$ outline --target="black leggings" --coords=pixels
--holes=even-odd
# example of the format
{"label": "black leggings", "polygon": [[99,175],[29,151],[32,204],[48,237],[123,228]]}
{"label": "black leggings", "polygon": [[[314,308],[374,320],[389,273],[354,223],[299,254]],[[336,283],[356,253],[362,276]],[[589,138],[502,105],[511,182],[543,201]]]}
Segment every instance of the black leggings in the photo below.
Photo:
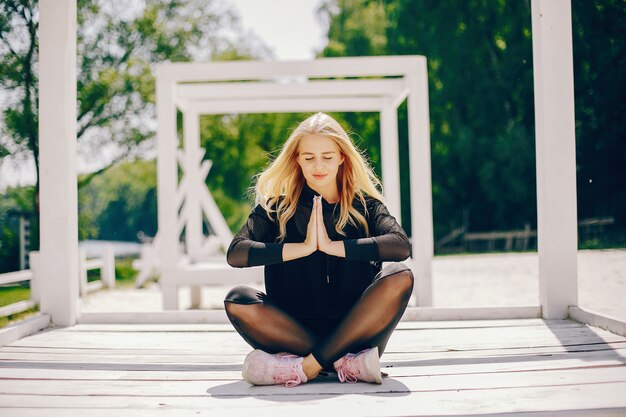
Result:
{"label": "black leggings", "polygon": [[250,287],[240,286],[233,288],[224,300],[227,316],[237,331],[253,348],[263,350],[270,353],[287,352],[301,356],[312,354],[324,369],[331,370],[334,362],[349,352],[355,353],[367,348],[378,347],[379,355],[383,353],[388,340],[405,310],[413,290],[413,275],[410,269],[402,263],[395,262],[387,265],[379,272],[346,316],[336,319],[296,319],[271,302],[267,295]]}

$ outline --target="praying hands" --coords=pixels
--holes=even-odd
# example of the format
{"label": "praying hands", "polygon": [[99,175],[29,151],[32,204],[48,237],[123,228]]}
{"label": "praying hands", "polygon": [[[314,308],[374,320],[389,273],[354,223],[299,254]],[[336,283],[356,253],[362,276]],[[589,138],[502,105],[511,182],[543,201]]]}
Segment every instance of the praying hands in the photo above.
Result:
{"label": "praying hands", "polygon": [[282,260],[287,261],[307,256],[318,250],[332,256],[341,257],[345,257],[345,247],[343,241],[333,241],[329,238],[323,218],[321,196],[316,196],[313,200],[313,205],[311,215],[307,227],[307,234],[303,243],[286,243],[283,245]]}

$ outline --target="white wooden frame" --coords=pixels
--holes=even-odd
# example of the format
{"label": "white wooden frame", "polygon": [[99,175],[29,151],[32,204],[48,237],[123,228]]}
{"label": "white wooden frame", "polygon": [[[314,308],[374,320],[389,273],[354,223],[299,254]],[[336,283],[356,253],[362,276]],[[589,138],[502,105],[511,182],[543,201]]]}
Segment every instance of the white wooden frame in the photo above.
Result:
{"label": "white wooden frame", "polygon": [[[98,290],[104,287],[111,288],[115,288],[115,261],[113,245],[106,245],[101,258],[97,258],[87,259],[86,251],[84,248],[79,250],[79,279],[80,295],[85,295],[89,292]],[[0,285],[18,283],[24,281],[28,281],[30,286],[30,299],[17,302],[4,306],[0,307],[0,317],[4,317],[25,311],[40,305],[40,289],[42,272],[40,266],[40,253],[32,250],[29,254],[29,261],[30,269],[0,274]],[[100,269],[100,279],[89,282],[87,280],[88,270]]]}
{"label": "white wooden frame", "polygon": [[[329,58],[312,61],[266,62],[168,63],[157,66],[157,79],[159,246],[164,309],[177,309],[177,284],[193,282],[201,285],[203,278],[196,275],[204,269],[196,267],[194,272],[181,265],[178,248],[178,209],[172,197],[179,189],[176,156],[178,146],[175,119],[177,109],[183,112],[185,169],[189,181],[200,187],[204,186],[199,178],[199,116],[208,114],[340,111],[380,112],[382,167],[384,190],[390,212],[400,221],[400,181],[397,109],[404,100],[408,100],[412,235],[421,237],[413,240],[413,256],[408,262],[416,277],[415,295],[419,306],[430,306],[432,302],[431,263],[433,252],[432,205],[427,67],[425,57],[419,56],[388,57]],[[192,249],[200,245],[201,218],[199,203],[192,187],[185,205],[187,246]],[[206,278],[206,271],[204,281],[215,281],[216,277]],[[355,79],[336,79],[343,77],[362,77]]]}
{"label": "white wooden frame", "polygon": [[[497,310],[508,317],[518,315],[534,316],[539,313],[549,319],[571,317],[587,323],[599,323],[614,332],[624,331],[623,323],[577,307],[576,246],[576,201],[571,22],[570,0],[532,0],[533,49],[535,82],[537,160],[540,305]],[[75,149],[76,129],[76,0],[40,0],[40,105],[41,221],[41,267],[45,277],[41,297],[42,315],[21,328],[17,326],[10,329],[11,337],[20,337],[46,325],[49,317],[55,326],[73,325],[77,321],[78,271]],[[413,162],[411,172],[412,212],[422,214],[413,223],[413,252],[418,281],[417,291],[423,305],[428,305],[430,294],[430,260],[432,256],[432,236],[430,178],[428,106],[420,108],[420,103],[427,103],[426,63],[424,57],[387,57],[377,58],[326,59],[314,62],[260,63],[176,64],[159,68],[157,88],[159,151],[164,157],[158,158],[159,225],[170,248],[176,240],[176,208],[172,198],[176,193],[176,132],[175,119],[176,105],[184,109],[198,98],[188,90],[185,98],[176,95],[189,89],[177,85],[179,78],[191,81],[242,79],[268,80],[288,76],[335,77],[380,75],[377,64],[393,68],[408,86],[411,161],[425,161],[419,168]],[[391,155],[396,150],[383,147],[383,174],[392,213],[399,214],[399,192],[392,184],[397,177],[397,163]],[[394,136],[393,110],[398,104],[393,98],[384,105],[373,95],[362,102],[361,106],[380,106],[383,135]],[[245,87],[216,86],[212,87],[216,98],[223,98],[222,112],[246,96]],[[275,86],[266,92],[278,107],[293,102],[287,87]],[[476,317],[474,309],[445,310],[429,309],[428,317]],[[348,97],[332,99],[334,110],[346,109],[355,102],[350,97],[350,87],[342,88]],[[176,270],[178,252],[174,250],[162,253],[170,274]],[[320,104],[327,103],[327,87],[321,87],[319,105],[309,111],[331,110]],[[171,319],[185,321],[190,316],[179,312],[163,312]],[[493,310],[482,311],[484,318],[494,318]],[[408,311],[409,317],[417,311],[417,319],[423,318],[417,309]],[[123,320],[137,320],[139,314]],[[204,98],[204,90],[197,89],[198,94]],[[353,87],[361,91],[361,86],[353,82]]]}

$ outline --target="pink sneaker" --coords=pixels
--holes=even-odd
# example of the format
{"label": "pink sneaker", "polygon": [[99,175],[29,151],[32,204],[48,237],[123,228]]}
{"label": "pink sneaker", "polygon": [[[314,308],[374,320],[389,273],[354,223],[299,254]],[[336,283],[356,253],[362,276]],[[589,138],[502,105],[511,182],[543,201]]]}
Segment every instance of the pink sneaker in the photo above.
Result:
{"label": "pink sneaker", "polygon": [[337,371],[340,382],[354,383],[358,381],[380,384],[382,383],[378,351],[378,347],[367,349],[355,354],[349,353],[334,362],[334,366]]}
{"label": "pink sneaker", "polygon": [[248,354],[244,361],[242,372],[243,379],[254,385],[284,385],[287,387],[292,387],[307,382],[307,378],[302,369],[302,365],[303,358],[292,354],[281,353],[273,355],[257,349]]}

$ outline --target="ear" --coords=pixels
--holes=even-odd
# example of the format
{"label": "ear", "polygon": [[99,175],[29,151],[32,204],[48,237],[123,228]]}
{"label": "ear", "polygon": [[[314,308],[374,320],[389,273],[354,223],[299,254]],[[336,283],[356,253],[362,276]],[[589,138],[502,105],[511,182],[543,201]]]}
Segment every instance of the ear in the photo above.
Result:
{"label": "ear", "polygon": [[339,165],[342,165],[344,161],[345,158],[344,158],[343,154],[341,154],[340,159]]}

